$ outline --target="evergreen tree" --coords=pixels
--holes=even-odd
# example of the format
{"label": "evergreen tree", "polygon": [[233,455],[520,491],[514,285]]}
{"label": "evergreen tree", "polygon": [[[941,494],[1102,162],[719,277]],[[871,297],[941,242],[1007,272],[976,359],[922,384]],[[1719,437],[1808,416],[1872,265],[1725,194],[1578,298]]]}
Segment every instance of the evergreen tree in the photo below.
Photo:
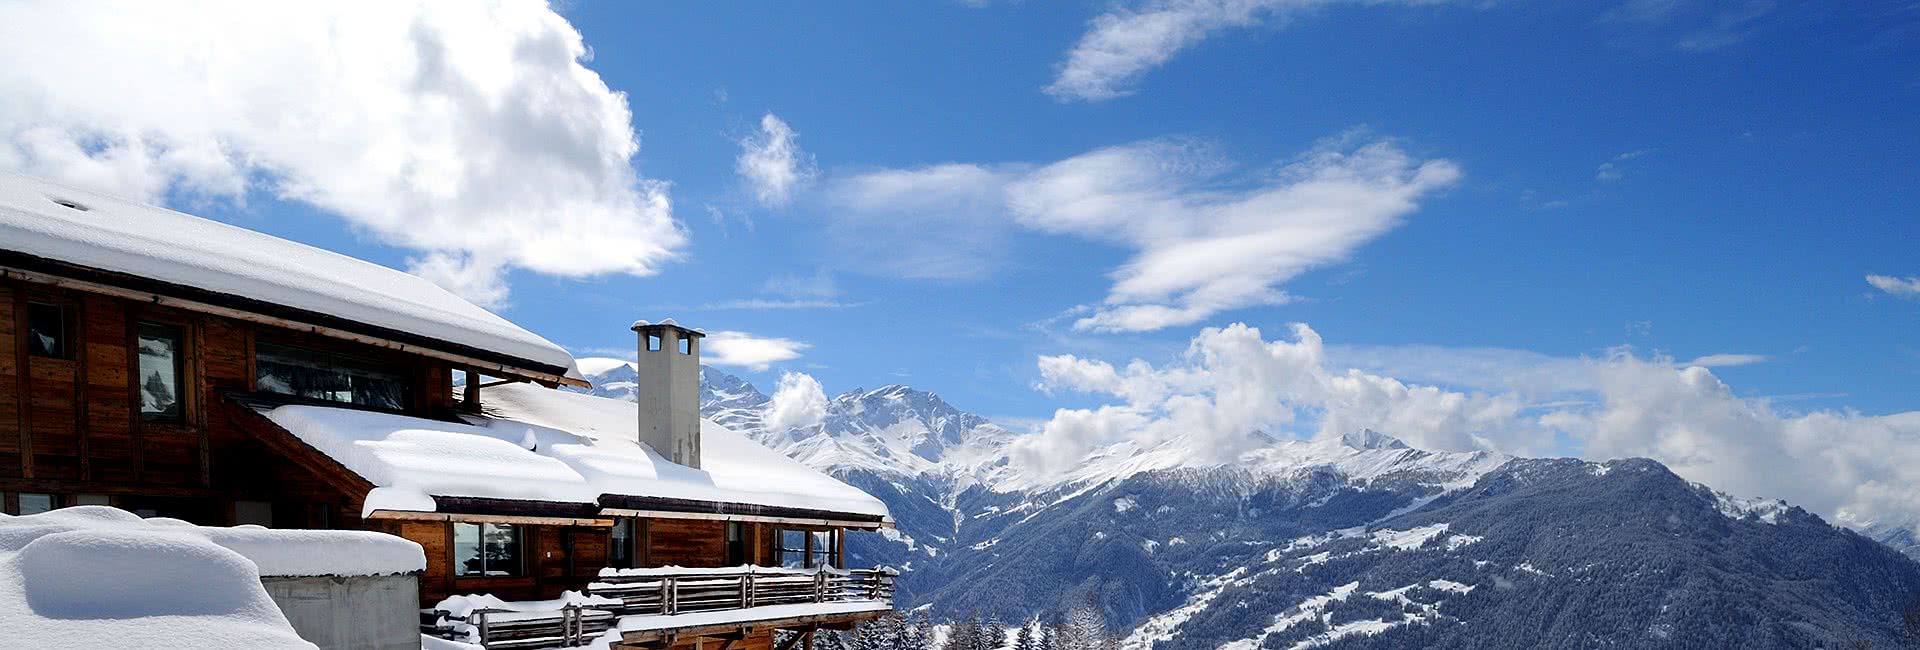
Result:
{"label": "evergreen tree", "polygon": [[965,618],[952,623],[942,650],[982,650],[981,639],[982,628],[978,614],[974,613]]}
{"label": "evergreen tree", "polygon": [[981,629],[979,649],[984,650],[998,650],[1008,643],[1008,631],[1005,625],[996,617],[990,617]]}
{"label": "evergreen tree", "polygon": [[1109,638],[1104,618],[1091,601],[1068,612],[1067,619],[1061,626],[1057,636],[1057,650],[1105,650]]}
{"label": "evergreen tree", "polygon": [[1014,645],[1013,650],[1038,650],[1033,633],[1033,627],[1037,625],[1037,621],[1029,620],[1027,623],[1021,626],[1015,636]]}
{"label": "evergreen tree", "polygon": [[848,646],[841,633],[829,630],[820,630],[815,633],[810,650],[849,650]]}
{"label": "evergreen tree", "polygon": [[1052,625],[1044,625],[1040,627],[1041,633],[1038,650],[1059,650],[1058,637],[1056,627]]}
{"label": "evergreen tree", "polygon": [[907,623],[901,636],[901,644],[896,647],[902,650],[933,650],[933,624],[929,616],[925,611],[920,611],[911,621]]}

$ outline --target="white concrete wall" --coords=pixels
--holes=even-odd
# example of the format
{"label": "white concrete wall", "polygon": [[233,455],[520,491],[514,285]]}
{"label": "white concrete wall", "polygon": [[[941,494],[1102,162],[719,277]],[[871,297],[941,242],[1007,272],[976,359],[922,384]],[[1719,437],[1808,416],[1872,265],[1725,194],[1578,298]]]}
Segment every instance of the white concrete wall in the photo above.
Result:
{"label": "white concrete wall", "polygon": [[349,577],[261,577],[263,586],[301,637],[325,650],[420,650],[418,586],[416,574]]}

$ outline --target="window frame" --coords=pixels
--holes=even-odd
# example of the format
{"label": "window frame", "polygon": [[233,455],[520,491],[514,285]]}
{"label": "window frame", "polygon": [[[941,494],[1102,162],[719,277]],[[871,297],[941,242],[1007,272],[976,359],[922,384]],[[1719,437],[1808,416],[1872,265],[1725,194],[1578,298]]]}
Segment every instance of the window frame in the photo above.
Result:
{"label": "window frame", "polygon": [[[457,522],[449,522],[449,568],[454,580],[516,580],[532,577],[529,569],[526,525],[485,522]],[[486,558],[486,534],[489,529],[504,526],[512,528],[514,555],[512,560],[513,568],[509,573],[490,574],[491,567]],[[459,556],[459,526],[474,526],[478,534],[477,541],[481,563],[478,573],[462,573],[462,560]]]}
{"label": "window frame", "polygon": [[[818,568],[822,566],[841,568],[844,562],[840,552],[842,530],[837,528],[814,528],[781,527],[774,528],[771,542],[774,566],[793,568]],[[786,538],[789,533],[799,533],[801,542],[798,548],[790,548]],[[790,554],[798,554],[800,561],[797,567],[789,564],[788,558]],[[825,536],[824,544],[820,544],[819,536]]]}
{"label": "window frame", "polygon": [[[301,341],[289,341],[278,338],[255,340],[252,345],[251,365],[253,369],[251,380],[254,391],[308,401],[318,404],[402,414],[415,412],[420,399],[417,372],[404,361],[373,355],[360,354],[352,351],[340,351],[324,346],[309,345]],[[368,373],[390,375],[396,382],[400,390],[398,407],[390,407],[378,404],[364,404],[351,401],[273,390],[263,385],[261,355],[263,347],[280,349],[321,357],[328,365],[324,368],[308,368],[334,372],[337,364],[343,361]]]}
{"label": "window frame", "polygon": [[[629,517],[616,517],[614,526],[608,528],[608,551],[605,566],[612,568],[638,568],[638,555],[637,550],[640,524],[637,518]],[[624,526],[627,535],[624,539],[614,532]],[[616,559],[616,553],[625,557]]]}
{"label": "window frame", "polygon": [[140,355],[140,342],[143,337],[142,329],[148,325],[172,329],[177,336],[174,363],[174,385],[178,393],[175,397],[178,413],[170,416],[148,414],[144,407],[144,399],[135,404],[136,411],[143,422],[156,423],[185,424],[192,418],[194,406],[193,374],[191,361],[193,357],[191,324],[163,319],[137,318],[133,322],[131,341],[133,348],[134,371],[130,379],[136,396],[140,396],[144,390],[144,374],[140,365],[144,355]]}
{"label": "window frame", "polygon": [[[74,306],[68,303],[59,301],[27,299],[25,303],[25,321],[22,333],[25,338],[27,352],[30,357],[48,359],[73,360],[76,352],[74,342]],[[51,309],[55,311],[59,320],[57,342],[60,348],[56,354],[42,354],[33,341],[35,309]]]}
{"label": "window frame", "polygon": [[[14,494],[15,514],[22,516],[50,512],[62,508],[62,500],[59,494],[53,493],[29,492],[19,492]],[[46,498],[47,508],[30,513],[26,511],[25,498],[30,496]]]}

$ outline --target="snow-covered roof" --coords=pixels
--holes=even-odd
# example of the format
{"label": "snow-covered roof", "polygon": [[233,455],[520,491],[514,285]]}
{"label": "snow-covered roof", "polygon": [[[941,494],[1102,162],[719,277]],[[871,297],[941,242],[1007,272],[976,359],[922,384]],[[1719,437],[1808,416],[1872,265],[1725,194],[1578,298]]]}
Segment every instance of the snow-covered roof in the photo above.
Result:
{"label": "snow-covered roof", "polygon": [[95,269],[115,272],[288,307],[463,346],[566,370],[568,376],[577,377],[571,355],[557,345],[416,276],[348,256],[188,214],[12,174],[0,173],[0,249]]}
{"label": "snow-covered roof", "polygon": [[130,644],[172,648],[315,648],[299,637],[262,586],[261,575],[374,575],[423,571],[426,562],[420,545],[400,538],[363,531],[293,531],[246,527],[202,527],[167,519],[142,519],[126,511],[104,506],[79,506],[28,516],[0,516],[0,630],[5,630],[5,647],[38,648],[118,647]]}
{"label": "snow-covered roof", "polygon": [[886,505],[865,492],[818,472],[711,421],[701,422],[702,467],[697,469],[670,462],[639,441],[637,407],[632,403],[519,383],[485,388],[481,400],[489,415],[458,423],[334,407],[287,405],[264,411],[268,418],[378,487],[363,506],[368,515],[375,510],[433,511],[433,497],[469,497],[597,504],[601,495],[667,498],[823,511],[833,513],[887,517]]}

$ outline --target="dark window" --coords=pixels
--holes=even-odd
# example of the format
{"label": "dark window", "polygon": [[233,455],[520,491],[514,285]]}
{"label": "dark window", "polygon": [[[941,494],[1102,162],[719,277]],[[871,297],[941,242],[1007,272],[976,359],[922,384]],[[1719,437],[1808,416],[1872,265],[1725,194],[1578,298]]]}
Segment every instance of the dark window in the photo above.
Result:
{"label": "dark window", "polygon": [[175,326],[143,322],[138,324],[138,383],[141,400],[141,414],[145,419],[178,421],[184,418],[182,386],[184,361],[183,338],[181,329]]}
{"label": "dark window", "polygon": [[234,501],[234,525],[256,525],[269,528],[273,527],[273,506],[271,502],[261,501]]}
{"label": "dark window", "polygon": [[492,524],[454,523],[454,567],[456,576],[467,577],[515,577],[523,575],[520,528],[506,524]]}
{"label": "dark window", "polygon": [[738,566],[750,563],[747,552],[747,545],[745,537],[745,525],[738,522],[727,522],[727,559],[726,564],[730,566]]}
{"label": "dark window", "polygon": [[31,355],[64,359],[69,357],[68,309],[64,306],[39,303],[28,303],[28,348]]}
{"label": "dark window", "polygon": [[615,568],[634,568],[634,542],[635,520],[627,517],[615,518],[614,526],[610,530],[608,554],[608,566]]}
{"label": "dark window", "polygon": [[20,515],[29,515],[47,512],[58,507],[56,495],[40,493],[19,493],[18,498]]}
{"label": "dark window", "polygon": [[776,540],[777,546],[776,559],[779,566],[791,568],[802,568],[806,566],[807,556],[806,543],[808,537],[806,531],[784,529],[776,531]]}
{"label": "dark window", "polygon": [[408,402],[408,384],[403,373],[370,361],[321,351],[259,342],[256,346],[257,385],[260,390],[297,396],[393,410],[404,410]]}
{"label": "dark window", "polygon": [[72,505],[100,505],[104,506],[111,505],[111,499],[108,495],[94,494],[78,494],[73,497]]}

